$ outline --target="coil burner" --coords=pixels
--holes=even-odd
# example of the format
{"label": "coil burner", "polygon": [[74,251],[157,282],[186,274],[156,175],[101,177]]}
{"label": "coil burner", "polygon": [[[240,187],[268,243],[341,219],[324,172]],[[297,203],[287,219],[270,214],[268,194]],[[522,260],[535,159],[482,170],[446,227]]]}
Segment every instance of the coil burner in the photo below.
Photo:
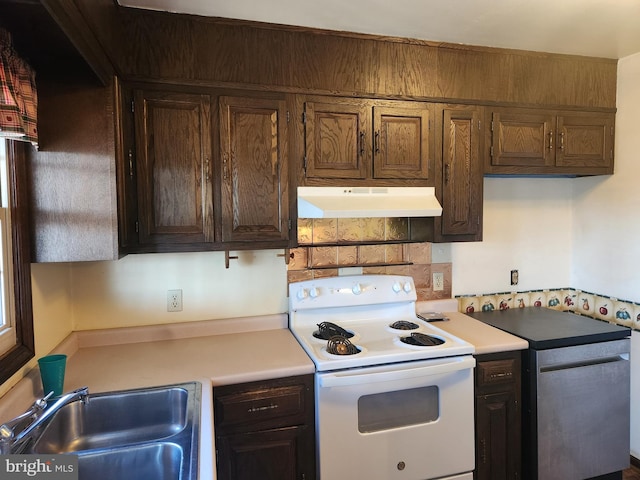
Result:
{"label": "coil burner", "polygon": [[334,336],[340,336],[346,338],[350,338],[354,336],[354,334],[333,323],[329,322],[324,322],[317,324],[318,330],[313,333],[313,336],[318,339],[327,340]]}
{"label": "coil burner", "polygon": [[398,330],[414,330],[419,328],[419,325],[415,323],[408,321],[404,320],[400,320],[395,322],[390,325],[390,328]]}
{"label": "coil burner", "polygon": [[429,347],[430,346],[437,346],[445,343],[443,339],[429,335],[421,333],[416,332],[412,332],[411,336],[405,337],[401,337],[400,340],[404,343],[409,345]]}
{"label": "coil burner", "polygon": [[359,353],[360,349],[349,341],[348,339],[340,335],[336,335],[331,337],[328,341],[326,349],[328,353],[336,355],[353,355]]}

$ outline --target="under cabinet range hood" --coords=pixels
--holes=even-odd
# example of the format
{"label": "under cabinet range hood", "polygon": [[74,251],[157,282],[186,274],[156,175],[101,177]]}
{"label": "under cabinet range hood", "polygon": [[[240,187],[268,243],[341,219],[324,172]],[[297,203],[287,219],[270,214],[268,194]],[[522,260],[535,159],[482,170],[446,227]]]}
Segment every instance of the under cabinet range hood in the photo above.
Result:
{"label": "under cabinet range hood", "polygon": [[375,217],[430,217],[441,216],[442,208],[435,195],[435,187],[298,187],[298,218],[352,218]]}

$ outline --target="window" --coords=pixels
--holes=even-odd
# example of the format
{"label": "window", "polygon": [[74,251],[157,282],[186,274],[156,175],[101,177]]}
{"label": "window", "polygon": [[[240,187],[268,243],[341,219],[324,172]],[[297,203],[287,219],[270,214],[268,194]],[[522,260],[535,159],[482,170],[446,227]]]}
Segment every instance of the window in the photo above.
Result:
{"label": "window", "polygon": [[6,149],[6,142],[0,142],[0,355],[6,353],[16,345],[15,315],[13,305],[13,278],[11,264],[12,253],[11,230],[11,213],[9,201],[9,188]]}
{"label": "window", "polygon": [[1,311],[0,342],[0,383],[4,382],[28,362],[35,354],[33,330],[33,318],[31,294],[29,216],[29,201],[27,189],[27,171],[28,151],[34,148],[23,142],[0,140],[0,163],[2,167],[0,188],[2,200],[0,219],[1,265],[0,269],[2,286],[0,294]]}

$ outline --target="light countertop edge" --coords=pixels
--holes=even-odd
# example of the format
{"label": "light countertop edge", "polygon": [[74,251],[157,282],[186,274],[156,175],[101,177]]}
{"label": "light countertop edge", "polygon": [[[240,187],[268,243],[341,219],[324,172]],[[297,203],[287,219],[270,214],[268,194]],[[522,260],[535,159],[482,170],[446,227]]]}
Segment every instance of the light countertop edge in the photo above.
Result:
{"label": "light countertop edge", "polygon": [[[476,355],[528,349],[528,345],[527,341],[484,323],[459,312],[452,311],[442,313],[450,320],[433,322],[433,325],[445,331],[474,345]],[[420,310],[419,313],[423,313],[430,310]]]}

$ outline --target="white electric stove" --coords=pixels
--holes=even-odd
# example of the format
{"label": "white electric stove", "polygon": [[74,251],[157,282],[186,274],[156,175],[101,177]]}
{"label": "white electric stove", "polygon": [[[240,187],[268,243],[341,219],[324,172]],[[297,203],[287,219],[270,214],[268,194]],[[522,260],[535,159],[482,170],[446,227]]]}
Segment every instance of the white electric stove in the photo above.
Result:
{"label": "white electric stove", "polygon": [[321,480],[334,480],[340,478],[366,478],[370,480],[471,480],[474,466],[473,345],[444,331],[416,314],[416,291],[412,277],[389,275],[356,275],[318,279],[289,284],[289,328],[316,365],[315,384],[318,473]]}

